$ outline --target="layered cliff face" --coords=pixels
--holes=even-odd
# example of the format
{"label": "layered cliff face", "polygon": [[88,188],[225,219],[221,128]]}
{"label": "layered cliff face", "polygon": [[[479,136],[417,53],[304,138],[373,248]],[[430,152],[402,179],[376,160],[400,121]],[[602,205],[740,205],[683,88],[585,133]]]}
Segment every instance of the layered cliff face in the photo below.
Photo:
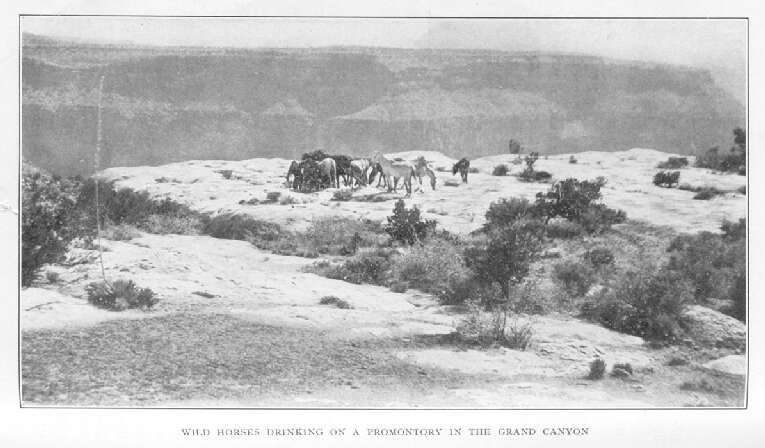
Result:
{"label": "layered cliff face", "polygon": [[732,128],[744,125],[744,107],[715,85],[707,72],[676,67],[621,62],[582,56],[516,54],[488,51],[345,48],[265,50],[130,47],[76,44],[25,36],[22,62],[23,156],[31,162],[61,174],[86,174],[92,172],[96,132],[97,85],[104,75],[102,167],[158,164],[193,159],[243,159],[278,156],[291,159],[316,148],[362,156],[372,151],[437,150],[454,157],[474,157],[505,152],[510,138],[520,141],[529,150],[553,153],[645,147],[685,154],[715,145],[728,146]]}

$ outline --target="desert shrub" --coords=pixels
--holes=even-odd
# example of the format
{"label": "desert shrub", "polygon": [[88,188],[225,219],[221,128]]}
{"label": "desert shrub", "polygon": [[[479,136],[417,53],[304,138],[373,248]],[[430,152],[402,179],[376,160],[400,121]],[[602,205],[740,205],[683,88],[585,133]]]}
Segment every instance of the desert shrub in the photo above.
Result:
{"label": "desert shrub", "polygon": [[267,192],[265,200],[262,202],[267,203],[274,203],[278,202],[278,201],[281,196],[281,192],[277,191],[270,191],[272,192]]}
{"label": "desert shrub", "polygon": [[231,179],[233,172],[232,170],[218,170],[217,173],[221,174],[222,177],[228,180]]}
{"label": "desert shrub", "polygon": [[246,240],[254,242],[259,240],[272,241],[279,239],[282,233],[281,227],[277,224],[253,218],[247,215],[227,213],[218,215],[209,220],[204,229],[204,233],[214,237],[223,239]]}
{"label": "desert shrub", "polygon": [[668,160],[659,163],[657,166],[658,169],[678,169],[687,167],[690,163],[686,157],[669,157]]}
{"label": "desert shrub", "polygon": [[205,219],[198,215],[189,215],[181,216],[152,214],[142,221],[137,224],[138,228],[147,232],[157,234],[199,235],[204,231],[205,225]]}
{"label": "desert shrub", "polygon": [[113,241],[127,241],[141,236],[141,233],[133,226],[126,224],[120,224],[116,225],[109,225],[102,229],[101,237]]}
{"label": "desert shrub", "polygon": [[724,223],[722,227],[725,233],[721,235],[708,232],[703,232],[693,235],[682,235],[675,238],[667,249],[670,255],[667,267],[691,283],[696,300],[702,302],[709,298],[733,300],[734,306],[728,313],[742,319],[746,305],[746,224],[744,219],[736,223]]}
{"label": "desert shrub", "polygon": [[324,305],[331,305],[337,308],[342,309],[350,309],[354,308],[346,301],[335,296],[325,296],[320,299],[319,304]]}
{"label": "desert shrub", "polygon": [[352,198],[353,192],[350,190],[339,190],[335,192],[334,191],[333,197],[332,199],[336,201],[348,201]]}
{"label": "desert shrub", "polygon": [[595,277],[592,268],[583,263],[569,260],[557,263],[553,266],[552,277],[569,295],[577,297],[584,296],[595,281]]}
{"label": "desert shrub", "polygon": [[665,268],[657,270],[645,267],[625,272],[615,283],[615,287],[604,289],[594,302],[583,303],[582,310],[583,315],[599,322],[603,325],[614,330],[656,341],[674,341],[682,334],[681,318],[684,308],[692,299],[692,288],[689,282],[676,272]]}
{"label": "desert shrub", "polygon": [[544,171],[537,171],[531,170],[527,168],[518,175],[519,179],[526,182],[544,182],[552,178],[552,174],[548,172]]}
{"label": "desert shrub", "polygon": [[578,237],[585,233],[584,227],[580,224],[565,220],[551,220],[546,227],[546,233],[549,238],[558,239],[569,239]]}
{"label": "desert shrub", "polygon": [[407,282],[393,281],[390,285],[390,290],[395,293],[402,293],[406,292],[409,288],[409,284]]}
{"label": "desert shrub", "polygon": [[421,245],[414,245],[404,253],[396,256],[393,261],[391,274],[394,281],[405,282],[408,286],[433,294],[444,304],[456,304],[464,302],[468,297],[470,291],[469,282],[472,277],[472,272],[466,267],[460,250],[452,242],[441,239],[432,238]]}
{"label": "desert shrub", "polygon": [[746,224],[746,218],[741,218],[736,222],[725,219],[722,223],[720,227],[723,233],[723,239],[730,241],[737,241],[745,239],[747,235]]}
{"label": "desert shrub", "polygon": [[733,130],[734,138],[734,144],[727,154],[721,154],[718,147],[711,148],[704,153],[697,156],[695,166],[698,167],[727,172],[734,172],[740,175],[746,175],[746,132],[741,128],[736,128]]}
{"label": "desert shrub", "polygon": [[[168,198],[158,199],[152,198],[147,191],[136,191],[126,188],[115,190],[113,183],[98,180],[100,215],[102,225],[110,222],[116,224],[125,223],[135,225],[145,220],[152,215],[177,216],[200,216],[199,214],[190,210],[187,206],[174,201]],[[77,198],[77,208],[83,211],[92,221],[91,225],[95,227],[96,208],[95,203],[95,193],[96,181],[92,178],[84,182]]]}
{"label": "desert shrub", "polygon": [[610,208],[602,204],[594,204],[589,206],[583,214],[578,219],[579,224],[583,227],[586,232],[593,234],[601,233],[609,229],[614,225],[626,222],[626,214],[624,211]]}
{"label": "desert shrub", "polygon": [[535,315],[542,315],[548,312],[547,304],[542,294],[536,281],[527,280],[520,285],[517,285],[512,292],[512,298],[508,305],[509,308],[513,313]]}
{"label": "desert shrub", "polygon": [[634,374],[634,372],[631,364],[629,363],[615,363],[612,367],[612,376],[616,376],[618,371],[620,370],[625,372],[629,374],[630,375]]}
{"label": "desert shrub", "polygon": [[533,334],[533,325],[527,322],[522,324],[514,317],[508,327],[508,309],[501,306],[494,306],[489,313],[483,312],[482,307],[479,303],[470,301],[468,305],[468,315],[457,325],[456,332],[464,341],[479,344],[483,346],[499,345],[518,350],[525,350],[530,344]]}
{"label": "desert shrub", "polygon": [[73,179],[62,179],[51,176],[39,170],[25,165],[22,174],[21,235],[22,242],[21,279],[23,287],[30,285],[40,267],[47,263],[56,262],[64,256],[69,242],[78,237],[92,238],[95,227],[91,231],[85,223],[85,219],[75,207],[75,200],[80,183]]}
{"label": "desert shrub", "polygon": [[513,320],[503,333],[503,340],[499,343],[511,349],[525,351],[530,345],[533,335],[533,325],[529,322],[520,324],[517,320]]}
{"label": "desert shrub", "polygon": [[420,216],[420,210],[415,205],[410,209],[406,209],[404,201],[399,199],[396,203],[393,210],[393,214],[387,218],[387,224],[383,230],[390,235],[393,240],[403,243],[411,245],[416,242],[424,240],[429,233],[435,230],[436,221],[432,220],[422,220]]}
{"label": "desert shrub", "polygon": [[554,218],[559,217],[581,224],[586,231],[590,233],[601,232],[608,229],[614,224],[626,221],[626,214],[620,210],[615,210],[595,202],[601,198],[600,190],[605,184],[604,178],[599,178],[594,181],[580,181],[571,177],[563,181],[555,182],[547,192],[537,194],[535,208],[538,215],[544,216],[547,221]]}
{"label": "desert shrub", "polygon": [[717,188],[711,186],[701,187],[693,197],[693,199],[698,200],[710,200],[716,196],[724,194],[725,192],[717,189]]}
{"label": "desert shrub", "polygon": [[746,194],[747,187],[745,185],[740,187],[735,191],[743,195],[747,195]]}
{"label": "desert shrub", "polygon": [[508,166],[504,164],[501,164],[494,167],[492,173],[493,176],[505,176],[508,174],[509,170]]}
{"label": "desert shrub", "polygon": [[673,184],[678,184],[680,176],[680,171],[668,172],[670,171],[660,171],[655,174],[653,178],[653,184],[657,186],[671,188]]}
{"label": "desert shrub", "polygon": [[279,201],[280,206],[281,205],[287,205],[296,204],[300,203],[300,201],[294,197],[290,195],[285,195],[284,197],[283,195]]}
{"label": "desert shrub", "polygon": [[444,186],[453,187],[458,187],[462,184],[458,181],[457,181],[450,179],[446,179],[444,182]]}
{"label": "desert shrub", "polygon": [[504,298],[509,299],[511,286],[519,283],[528,273],[530,263],[536,258],[541,249],[541,240],[544,234],[544,224],[537,220],[531,219],[520,219],[506,225],[491,229],[474,239],[464,253],[466,265],[474,271],[478,279],[487,283],[495,283],[501,290]]}
{"label": "desert shrub", "polygon": [[331,266],[322,273],[329,278],[338,279],[357,284],[367,283],[383,285],[388,279],[391,266],[392,250],[383,248],[364,248],[358,250],[356,254],[339,266]]}
{"label": "desert shrub", "polygon": [[499,227],[510,224],[520,219],[534,216],[536,212],[534,205],[524,198],[518,198],[514,197],[509,199],[503,198],[497,201],[491,203],[485,215],[486,221],[484,228],[486,230]]}
{"label": "desert shrub", "polygon": [[568,163],[571,164],[577,164],[578,162],[574,155],[570,155]]}
{"label": "desert shrub", "polygon": [[327,253],[335,255],[347,255],[355,253],[358,248],[385,244],[385,237],[380,235],[381,231],[378,223],[337,216],[328,216],[314,219],[302,235],[306,244],[319,253]]}
{"label": "desert shrub", "polygon": [[47,271],[45,275],[46,279],[48,283],[53,284],[58,283],[60,276],[58,272],[52,271]]}
{"label": "desert shrub", "polygon": [[237,203],[240,205],[258,205],[260,202],[261,201],[256,198],[251,198],[247,200],[241,200]]}
{"label": "desert shrub", "polygon": [[114,311],[120,311],[131,308],[141,308],[150,309],[158,302],[152,290],[148,288],[138,288],[132,280],[124,280],[120,279],[111,283],[99,282],[90,283],[86,288],[86,292],[89,302],[98,307],[108,309]]}
{"label": "desert shrub", "polygon": [[473,174],[478,173],[481,171],[476,167],[470,167],[468,170],[468,172]]}
{"label": "desert shrub", "polygon": [[610,249],[603,247],[596,247],[585,252],[583,259],[594,267],[598,268],[602,266],[613,264],[615,259],[613,253]]}
{"label": "desert shrub", "polygon": [[599,358],[595,358],[589,365],[589,372],[586,378],[592,380],[597,380],[602,379],[605,373],[606,369],[606,365],[604,361]]}

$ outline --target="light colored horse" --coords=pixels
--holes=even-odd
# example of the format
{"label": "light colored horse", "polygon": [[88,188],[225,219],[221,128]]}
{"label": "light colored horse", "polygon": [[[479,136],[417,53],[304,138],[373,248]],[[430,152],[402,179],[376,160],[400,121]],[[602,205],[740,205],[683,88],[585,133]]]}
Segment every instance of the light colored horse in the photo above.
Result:
{"label": "light colored horse", "polygon": [[436,184],[436,177],[433,171],[428,167],[427,162],[423,156],[421,156],[416,159],[414,167],[415,171],[415,176],[418,178],[420,186],[422,185],[422,178],[427,175],[430,179],[430,183],[433,190],[435,190]]}
{"label": "light colored horse", "polygon": [[359,185],[365,185],[369,183],[368,172],[372,166],[371,160],[366,158],[362,158],[360,159],[356,159],[351,161],[351,173],[353,178],[357,181]]}
{"label": "light colored horse", "polygon": [[374,152],[371,158],[372,162],[379,164],[382,169],[382,173],[386,178],[388,185],[388,191],[396,191],[399,179],[402,179],[407,192],[407,196],[411,194],[411,180],[415,172],[414,167],[408,164],[396,164],[387,159],[379,152]]}
{"label": "light colored horse", "polygon": [[335,188],[339,188],[339,180],[335,160],[330,157],[327,157],[318,163],[319,168],[324,176],[328,176],[330,179],[330,185]]}

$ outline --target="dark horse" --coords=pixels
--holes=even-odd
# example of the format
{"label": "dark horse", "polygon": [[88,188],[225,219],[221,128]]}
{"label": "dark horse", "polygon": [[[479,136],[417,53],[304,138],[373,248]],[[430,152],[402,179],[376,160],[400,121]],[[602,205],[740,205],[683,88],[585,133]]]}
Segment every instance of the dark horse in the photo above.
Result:
{"label": "dark horse", "polygon": [[466,158],[461,158],[457,163],[453,165],[452,172],[454,176],[459,170],[463,183],[468,183],[468,174],[470,165],[470,161]]}
{"label": "dark horse", "polygon": [[328,157],[330,157],[335,161],[337,174],[338,179],[342,178],[345,186],[348,186],[351,181],[352,183],[352,172],[351,163],[352,159],[350,157],[343,155],[332,155]]}

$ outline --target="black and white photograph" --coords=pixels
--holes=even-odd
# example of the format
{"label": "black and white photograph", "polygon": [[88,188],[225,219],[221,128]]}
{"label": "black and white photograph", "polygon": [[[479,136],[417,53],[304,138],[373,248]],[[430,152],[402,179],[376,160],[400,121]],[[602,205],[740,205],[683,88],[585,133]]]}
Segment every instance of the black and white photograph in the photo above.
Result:
{"label": "black and white photograph", "polygon": [[747,407],[747,80],[748,20],[740,18],[553,18],[38,16],[20,16],[20,266],[19,325],[20,399],[22,407],[112,408],[557,409],[743,408]]}

